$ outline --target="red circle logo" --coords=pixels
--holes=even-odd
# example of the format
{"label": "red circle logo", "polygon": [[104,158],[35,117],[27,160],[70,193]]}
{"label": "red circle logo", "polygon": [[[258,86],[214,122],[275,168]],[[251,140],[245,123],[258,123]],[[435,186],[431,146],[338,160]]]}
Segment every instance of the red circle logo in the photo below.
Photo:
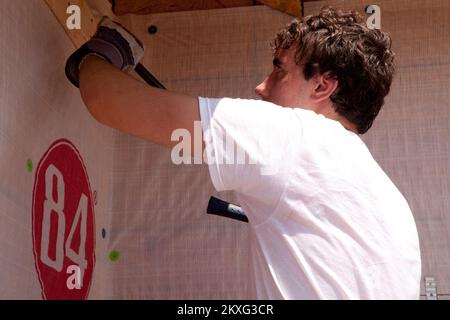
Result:
{"label": "red circle logo", "polygon": [[33,246],[36,267],[42,289],[42,295],[44,299],[87,299],[91,283],[95,260],[95,238],[94,213],[92,197],[88,176],[82,159],[76,147],[69,141],[65,139],[61,139],[52,144],[41,159],[36,169],[33,194],[32,218]]}

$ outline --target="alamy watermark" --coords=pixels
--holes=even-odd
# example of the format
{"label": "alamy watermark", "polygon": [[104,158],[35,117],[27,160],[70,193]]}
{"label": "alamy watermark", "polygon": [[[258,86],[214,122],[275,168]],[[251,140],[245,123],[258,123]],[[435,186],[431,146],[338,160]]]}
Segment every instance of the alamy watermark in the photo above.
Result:
{"label": "alamy watermark", "polygon": [[[171,136],[171,141],[180,141],[171,149],[171,159],[174,164],[190,164],[249,165],[253,165],[258,166],[261,175],[275,175],[278,171],[278,166],[283,155],[273,153],[263,146],[269,146],[273,144],[265,138],[264,145],[253,140],[251,141],[239,137],[237,132],[235,136],[229,133],[223,134],[223,130],[217,130],[213,135],[212,130],[216,129],[211,126],[205,131],[204,136],[200,121],[194,121],[194,137],[192,137],[190,131],[182,128],[174,130]],[[203,150],[203,138],[205,142],[205,147]]]}
{"label": "alamy watermark", "polygon": [[[374,4],[366,6],[365,10],[366,14],[370,14],[366,21],[366,24],[369,29],[381,29],[381,10],[379,6]],[[66,21],[66,25],[69,31],[74,29],[81,30],[81,8],[77,5],[69,5],[67,8],[66,13],[70,15]]]}
{"label": "alamy watermark", "polygon": [[369,29],[381,29],[381,10],[379,6],[377,5],[369,5],[365,8],[365,12],[370,15],[367,19],[366,24]]}
{"label": "alamy watermark", "polygon": [[77,265],[69,265],[67,269],[67,274],[69,274],[69,277],[67,278],[66,285],[69,290],[78,289],[78,290],[82,288],[83,281],[82,280],[83,277],[81,268]]}
{"label": "alamy watermark", "polygon": [[81,28],[81,10],[79,6],[77,5],[71,5],[67,7],[66,12],[69,16],[66,21],[66,25],[68,29],[69,30],[73,30],[75,29],[80,30]]}

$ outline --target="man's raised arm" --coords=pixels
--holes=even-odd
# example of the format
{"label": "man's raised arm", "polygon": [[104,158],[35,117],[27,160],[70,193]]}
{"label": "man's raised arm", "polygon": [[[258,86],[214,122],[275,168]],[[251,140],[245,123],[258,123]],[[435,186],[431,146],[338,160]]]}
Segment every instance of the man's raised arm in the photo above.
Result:
{"label": "man's raised arm", "polygon": [[179,142],[171,140],[171,134],[175,129],[184,128],[190,131],[192,137],[194,137],[194,121],[200,121],[197,98],[186,95],[148,86],[116,68],[108,62],[96,56],[88,56],[82,64],[80,72],[80,91],[84,102],[95,119],[101,123],[124,132],[164,146],[172,147]]}
{"label": "man's raised arm", "polygon": [[81,95],[90,113],[101,123],[124,132],[167,147],[173,147],[179,141],[171,141],[171,136],[174,130],[181,128],[186,129],[191,133],[191,142],[195,141],[194,134],[194,121],[200,121],[197,98],[182,94],[147,86],[124,72],[135,68],[144,55],[144,46],[136,37],[123,26],[104,17],[100,22],[94,36],[70,56],[66,64],[66,74],[68,78],[75,86],[80,88]]}

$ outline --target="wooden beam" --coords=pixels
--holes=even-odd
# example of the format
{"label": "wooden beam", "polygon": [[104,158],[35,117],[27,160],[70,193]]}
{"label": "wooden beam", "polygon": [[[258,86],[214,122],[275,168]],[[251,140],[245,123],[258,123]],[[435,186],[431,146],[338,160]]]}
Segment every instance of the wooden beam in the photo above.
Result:
{"label": "wooden beam", "polygon": [[113,5],[115,15],[134,14],[147,14],[169,12],[183,11],[198,10],[215,9],[235,7],[246,6],[250,6],[254,5],[256,1],[252,0],[168,0],[164,1],[144,0],[109,0]]}
{"label": "wooden beam", "polygon": [[[148,14],[170,12],[196,10],[216,9],[246,6],[259,5],[263,4],[280,11],[296,17],[301,16],[301,10],[300,6],[301,0],[168,0],[164,1],[144,0],[107,0],[113,5],[114,11],[117,16],[128,14]],[[304,2],[319,1],[317,0],[304,0]]]}
{"label": "wooden beam", "polygon": [[301,15],[300,1],[298,0],[259,0],[257,1],[279,11],[283,12],[296,17],[300,17]]}
{"label": "wooden beam", "polygon": [[[70,0],[66,1],[58,0],[44,0],[67,34],[77,48],[86,42],[95,33],[97,26],[100,17],[94,15],[91,9],[85,0]],[[81,12],[81,29],[79,30],[75,29],[70,31],[67,27],[67,20],[70,16],[67,12],[67,8],[71,5],[79,5]]]}

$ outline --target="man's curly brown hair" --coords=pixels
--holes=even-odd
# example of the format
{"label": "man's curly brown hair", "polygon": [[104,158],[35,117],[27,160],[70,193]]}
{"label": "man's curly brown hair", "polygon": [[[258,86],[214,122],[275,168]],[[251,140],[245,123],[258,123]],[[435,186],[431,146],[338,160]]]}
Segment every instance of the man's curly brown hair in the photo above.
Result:
{"label": "man's curly brown hair", "polygon": [[343,116],[357,126],[358,133],[362,134],[368,131],[384,103],[384,98],[389,92],[394,73],[394,54],[391,50],[391,39],[388,34],[377,29],[369,29],[363,22],[363,17],[355,11],[345,12],[328,7],[321,8],[320,14],[306,16],[301,20],[295,19],[277,34],[271,45],[274,53],[278,50],[290,48],[292,44],[297,44],[296,64],[304,66],[303,73],[307,81],[317,74],[322,74],[328,71],[338,80],[338,87],[330,98],[337,113]]}

